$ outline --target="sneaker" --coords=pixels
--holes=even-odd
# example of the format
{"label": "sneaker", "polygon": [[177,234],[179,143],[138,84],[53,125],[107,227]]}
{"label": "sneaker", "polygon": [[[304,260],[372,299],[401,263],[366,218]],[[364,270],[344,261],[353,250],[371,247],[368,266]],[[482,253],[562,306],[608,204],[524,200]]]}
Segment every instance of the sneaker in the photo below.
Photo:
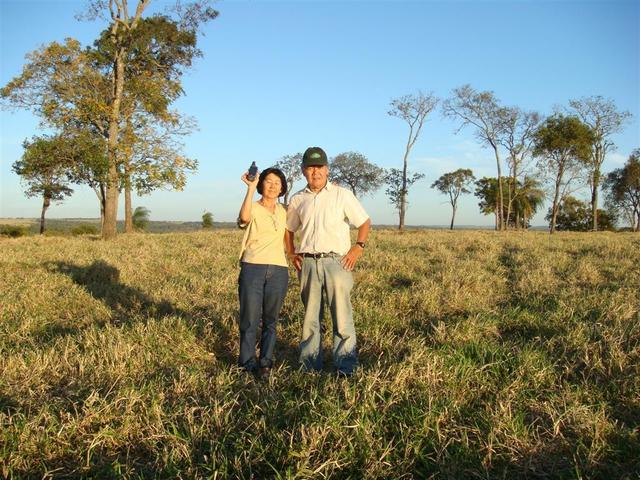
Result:
{"label": "sneaker", "polygon": [[353,377],[353,372],[349,372],[341,370],[337,370],[336,373],[337,377],[340,378],[349,379]]}

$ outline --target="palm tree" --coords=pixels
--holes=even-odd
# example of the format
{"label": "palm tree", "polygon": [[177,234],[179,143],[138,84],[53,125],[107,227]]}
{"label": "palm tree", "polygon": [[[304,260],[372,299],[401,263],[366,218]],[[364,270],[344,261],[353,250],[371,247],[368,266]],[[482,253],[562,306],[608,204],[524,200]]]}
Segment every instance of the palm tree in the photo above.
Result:
{"label": "palm tree", "polygon": [[146,207],[141,206],[136,208],[133,213],[132,219],[133,225],[136,230],[144,230],[149,222],[150,212]]}
{"label": "palm tree", "polygon": [[521,224],[523,228],[528,228],[528,224],[530,219],[537,211],[541,206],[545,198],[545,194],[540,181],[533,177],[529,177],[525,176],[523,180],[518,182],[514,204],[515,225],[517,229]]}

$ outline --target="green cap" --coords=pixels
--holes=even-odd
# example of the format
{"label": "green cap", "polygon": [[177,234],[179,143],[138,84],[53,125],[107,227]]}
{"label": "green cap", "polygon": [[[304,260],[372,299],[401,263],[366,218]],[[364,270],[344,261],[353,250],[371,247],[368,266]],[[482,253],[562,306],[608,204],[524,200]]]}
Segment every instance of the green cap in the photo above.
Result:
{"label": "green cap", "polygon": [[303,156],[302,167],[316,166],[323,166],[328,164],[327,156],[323,149],[319,147],[310,147],[304,152]]}

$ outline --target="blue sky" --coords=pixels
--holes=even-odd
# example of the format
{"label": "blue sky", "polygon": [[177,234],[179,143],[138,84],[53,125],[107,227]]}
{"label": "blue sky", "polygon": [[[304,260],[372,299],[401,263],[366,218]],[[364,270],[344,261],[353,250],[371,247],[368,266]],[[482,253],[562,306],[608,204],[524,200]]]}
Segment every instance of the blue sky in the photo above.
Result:
{"label": "blue sky", "polygon": [[[216,221],[234,221],[245,191],[239,177],[253,160],[262,168],[314,144],[323,147],[330,157],[346,151],[358,151],[383,168],[401,167],[407,133],[406,123],[387,115],[390,99],[421,90],[445,99],[453,88],[468,83],[478,90],[492,90],[503,103],[548,114],[571,99],[597,94],[614,99],[619,109],[631,111],[633,119],[614,140],[618,148],[604,163],[605,172],[622,165],[632,150],[640,146],[640,1],[414,1],[244,1],[218,1],[219,18],[207,25],[199,43],[204,55],[184,77],[186,96],[177,103],[179,110],[198,119],[199,129],[186,142],[185,154],[198,159],[201,165],[182,192],[157,192],[134,200],[134,206],[147,206],[154,220],[199,220],[204,210],[212,211]],[[457,124],[442,117],[439,110],[431,115],[409,158],[409,169],[427,175],[409,191],[408,225],[446,225],[450,219],[450,205],[429,186],[440,174],[459,168],[471,168],[477,177],[497,175],[493,152],[479,145],[469,129],[456,134]],[[79,22],[73,18],[85,5],[80,1],[0,0],[1,85],[20,73],[25,54],[49,42],[74,37],[88,45],[106,25],[103,21]],[[0,111],[0,217],[38,217],[41,200],[24,198],[19,179],[11,171],[11,164],[20,157],[22,140],[40,132],[37,119],[28,113]],[[94,193],[86,187],[77,187],[74,196],[48,210],[49,218],[98,217],[98,204]],[[375,224],[395,224],[398,216],[381,191],[361,199]],[[494,219],[480,214],[473,194],[462,197],[456,223],[462,225],[491,225]],[[535,217],[533,224],[544,224],[544,211]],[[169,2],[156,2],[158,9]]]}

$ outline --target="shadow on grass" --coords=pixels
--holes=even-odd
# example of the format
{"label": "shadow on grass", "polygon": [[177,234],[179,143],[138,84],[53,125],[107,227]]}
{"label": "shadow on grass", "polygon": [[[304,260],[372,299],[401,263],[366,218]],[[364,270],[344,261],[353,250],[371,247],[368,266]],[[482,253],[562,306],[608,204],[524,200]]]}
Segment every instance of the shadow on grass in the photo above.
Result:
{"label": "shadow on grass", "polygon": [[[139,289],[120,282],[120,273],[117,268],[102,260],[98,260],[87,266],[83,266],[65,262],[45,262],[47,270],[69,276],[76,284],[84,288],[92,297],[108,306],[112,313],[112,322],[117,325],[132,325],[139,321],[147,322],[169,316],[177,316],[185,320],[196,336],[207,343],[207,349],[212,350],[216,357],[226,363],[235,363],[235,353],[229,350],[230,334],[228,326],[222,319],[221,313],[216,309],[214,304],[206,306],[199,306],[186,310],[177,307],[167,300],[156,301],[151,296]],[[43,336],[50,340],[56,337],[78,333],[81,328],[64,326],[54,324],[47,326]],[[97,324],[102,327],[103,322]]]}
{"label": "shadow on grass", "polygon": [[51,262],[46,265],[49,270],[67,275],[77,284],[83,287],[92,297],[103,302],[112,310],[113,320],[117,323],[129,323],[133,314],[139,314],[151,317],[161,317],[182,313],[167,301],[156,302],[150,296],[138,289],[120,282],[120,273],[118,269],[104,261],[98,260],[87,266],[80,266],[65,262]]}

